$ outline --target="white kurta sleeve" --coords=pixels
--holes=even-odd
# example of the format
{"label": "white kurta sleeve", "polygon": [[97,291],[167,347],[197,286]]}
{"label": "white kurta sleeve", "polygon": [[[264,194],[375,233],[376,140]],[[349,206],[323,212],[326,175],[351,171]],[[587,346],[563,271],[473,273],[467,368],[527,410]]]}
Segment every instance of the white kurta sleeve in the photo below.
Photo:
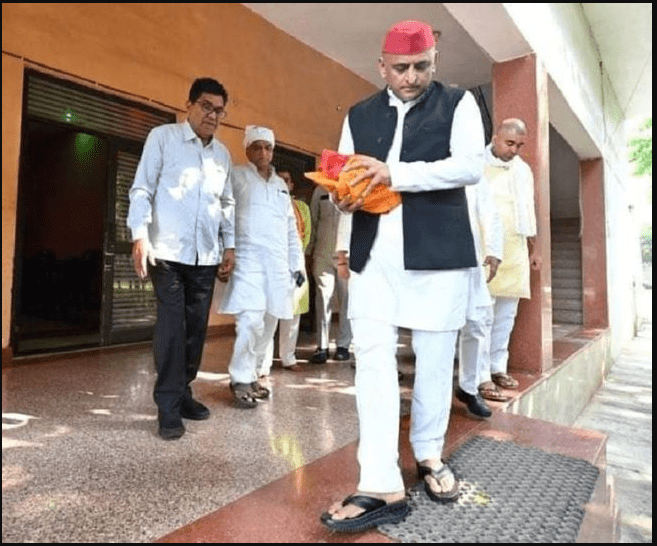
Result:
{"label": "white kurta sleeve", "polygon": [[235,201],[233,193],[232,178],[232,164],[231,164],[227,175],[223,192],[221,198],[221,211],[220,232],[224,249],[231,248],[235,248]]}
{"label": "white kurta sleeve", "polygon": [[535,236],[537,232],[534,193],[534,181],[533,174],[530,167],[522,160],[518,162],[517,169],[518,172],[516,176],[520,179],[518,193],[521,194],[517,204],[522,209],[517,213],[518,219],[518,233],[528,237]]}
{"label": "white kurta sleeve", "polygon": [[388,164],[392,182],[391,189],[402,192],[418,192],[445,189],[451,189],[477,183],[482,176],[484,164],[484,152],[485,142],[480,110],[472,94],[467,91],[455,109],[450,140],[450,157],[434,162],[419,161],[410,163],[392,162]]}
{"label": "white kurta sleeve", "polygon": [[298,231],[296,217],[294,213],[292,201],[288,199],[289,203],[287,214],[288,234],[287,232],[288,244],[289,268],[292,273],[299,271],[305,272],[305,262]]}
{"label": "white kurta sleeve", "polygon": [[484,256],[492,256],[500,260],[503,258],[503,250],[504,238],[502,222],[488,180],[483,176],[476,188],[477,192],[477,211],[483,230],[483,243],[482,248]]}
{"label": "white kurta sleeve", "polygon": [[[338,224],[336,240],[336,252],[349,252],[351,235],[352,219],[352,215],[349,213],[342,212]],[[342,154],[349,155],[354,154],[354,146],[353,137],[350,130],[348,116],[346,116],[343,124],[341,136],[338,148],[338,152]]]}

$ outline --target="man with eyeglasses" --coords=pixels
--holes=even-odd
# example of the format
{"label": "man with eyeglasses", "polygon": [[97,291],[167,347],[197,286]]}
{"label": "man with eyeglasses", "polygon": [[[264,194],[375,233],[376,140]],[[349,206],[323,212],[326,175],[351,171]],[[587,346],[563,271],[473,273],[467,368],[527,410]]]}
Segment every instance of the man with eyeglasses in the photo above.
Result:
{"label": "man with eyeglasses", "polygon": [[203,420],[209,417],[209,409],[193,398],[190,384],[195,378],[200,366],[213,290],[215,275],[227,279],[234,266],[234,201],[231,181],[232,161],[227,148],[213,136],[225,114],[228,93],[219,82],[210,78],[199,78],[192,83],[187,104],[187,121],[157,127],[148,135],[129,196],[130,204],[127,224],[132,233],[133,245],[132,253],[135,271],[140,279],[151,278],[157,301],[157,315],[153,338],[154,358],[157,374],[153,397],[158,408],[159,435],[164,439],[179,439],[185,431],[182,419]]}

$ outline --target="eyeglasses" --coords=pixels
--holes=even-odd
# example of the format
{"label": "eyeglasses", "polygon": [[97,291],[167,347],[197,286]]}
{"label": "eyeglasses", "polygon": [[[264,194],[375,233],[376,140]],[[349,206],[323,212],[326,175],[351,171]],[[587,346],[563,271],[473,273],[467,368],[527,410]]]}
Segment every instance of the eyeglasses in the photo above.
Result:
{"label": "eyeglasses", "polygon": [[208,114],[215,113],[218,119],[224,119],[227,115],[227,114],[223,107],[215,107],[210,101],[205,101],[199,104],[204,113]]}

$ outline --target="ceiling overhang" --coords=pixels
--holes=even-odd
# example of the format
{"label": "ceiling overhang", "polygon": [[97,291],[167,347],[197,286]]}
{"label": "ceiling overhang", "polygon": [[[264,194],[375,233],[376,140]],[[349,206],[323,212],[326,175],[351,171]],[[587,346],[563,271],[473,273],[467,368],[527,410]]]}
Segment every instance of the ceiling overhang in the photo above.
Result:
{"label": "ceiling overhang", "polygon": [[[531,48],[501,3],[423,3],[419,4],[399,3],[248,3],[243,4],[283,31],[338,63],[378,87],[383,85],[376,64],[385,30],[401,19],[421,19],[441,31],[437,77],[441,82],[467,88],[490,84],[493,63],[505,61],[531,53]],[[652,116],[652,4],[592,4],[581,4],[605,70],[625,117]],[[597,149],[551,80],[550,91],[551,119],[560,132],[573,133],[568,140],[581,158],[595,155]]]}

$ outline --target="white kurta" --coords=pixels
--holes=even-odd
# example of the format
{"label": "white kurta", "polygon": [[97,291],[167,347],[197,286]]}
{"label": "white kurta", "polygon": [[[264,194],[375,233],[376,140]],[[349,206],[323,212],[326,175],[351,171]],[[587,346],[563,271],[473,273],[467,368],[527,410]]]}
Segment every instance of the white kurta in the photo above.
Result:
{"label": "white kurta", "polygon": [[486,257],[491,256],[501,260],[503,255],[503,234],[501,221],[488,180],[483,176],[478,184],[466,187],[466,193],[470,223],[476,250],[478,266],[469,270],[471,274],[467,315],[468,320],[479,321],[483,319],[492,303],[487,285],[488,269],[482,265]]}
{"label": "white kurta", "polygon": [[293,314],[294,271],[304,271],[303,255],[296,225],[296,220],[288,190],[283,180],[274,173],[266,181],[259,175],[255,166],[250,164],[235,167],[233,173],[233,190],[235,201],[235,268],[225,290],[221,307],[221,313],[235,314],[245,311],[265,311],[276,318],[291,319]]}
{"label": "white kurta", "polygon": [[[368,262],[361,273],[351,272],[349,290],[349,318],[366,318],[416,330],[439,331],[458,330],[465,322],[470,274],[468,269],[441,271],[413,271],[404,269],[402,211],[403,204],[380,218],[377,233]],[[450,156],[442,161],[402,163],[400,159],[404,118],[416,101],[404,103],[390,93],[390,105],[398,108],[397,124],[392,145],[386,160],[390,170],[393,190],[415,192],[455,188],[477,183],[482,173],[484,142],[480,112],[473,96],[467,91],[455,110],[450,141]],[[341,154],[354,154],[354,145],[347,117],[344,122],[339,149]],[[341,223],[337,250],[348,250],[350,216]]]}

